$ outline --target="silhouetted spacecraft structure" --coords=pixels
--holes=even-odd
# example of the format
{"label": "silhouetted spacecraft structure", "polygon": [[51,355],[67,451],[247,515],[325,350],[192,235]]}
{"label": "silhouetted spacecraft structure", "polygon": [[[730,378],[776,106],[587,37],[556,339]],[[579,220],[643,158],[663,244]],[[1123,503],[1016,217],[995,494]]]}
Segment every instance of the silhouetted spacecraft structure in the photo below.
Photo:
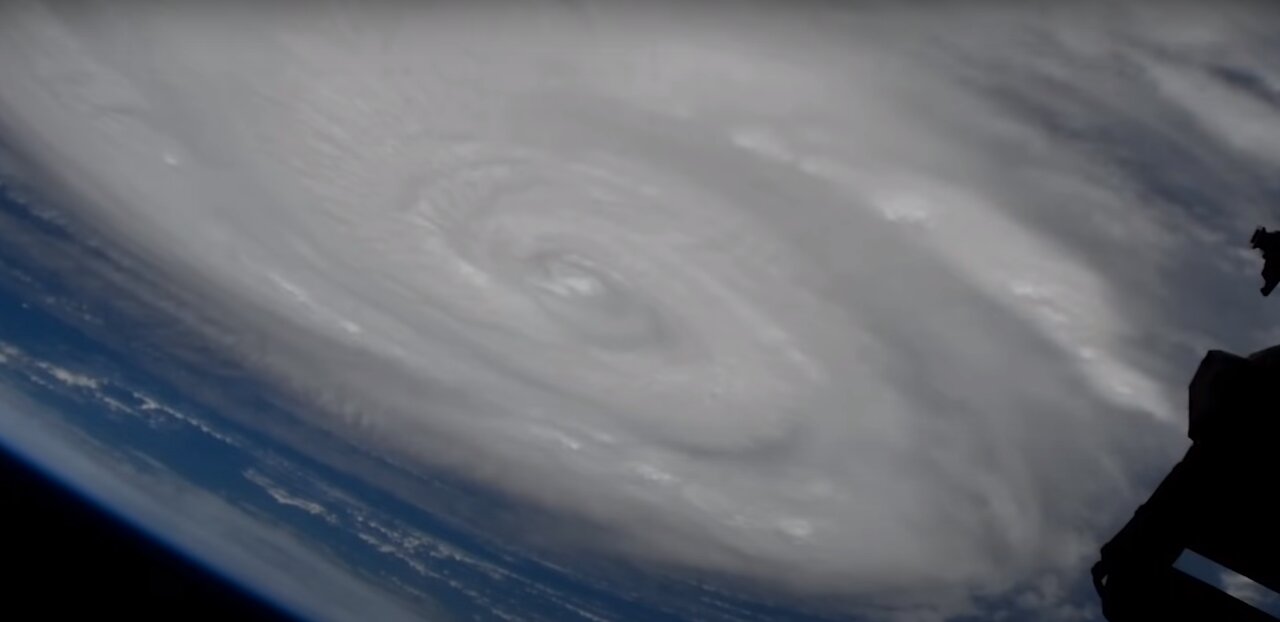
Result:
{"label": "silhouetted spacecraft structure", "polygon": [[1106,618],[1112,622],[1201,621],[1276,621],[1274,617],[1174,567],[1175,561],[1187,551],[1280,593],[1280,505],[1275,484],[1280,465],[1280,345],[1243,357],[1215,349],[1204,357],[1189,386],[1189,435],[1193,445],[1126,525],[1101,549],[1101,560],[1093,567],[1093,578]]}
{"label": "silhouetted spacecraft structure", "polygon": [[1262,227],[1257,227],[1251,238],[1251,247],[1261,251],[1264,261],[1262,272],[1264,283],[1260,290],[1263,296],[1269,296],[1280,282],[1280,231],[1268,231]]}

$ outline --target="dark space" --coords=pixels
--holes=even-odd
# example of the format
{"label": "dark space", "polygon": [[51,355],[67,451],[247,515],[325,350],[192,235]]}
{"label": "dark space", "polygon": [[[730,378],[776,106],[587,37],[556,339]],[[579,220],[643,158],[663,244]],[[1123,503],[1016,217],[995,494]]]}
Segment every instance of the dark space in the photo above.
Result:
{"label": "dark space", "polygon": [[8,611],[24,611],[26,619],[78,619],[291,621],[296,619],[247,595],[243,591],[73,493],[10,454],[0,450],[0,501],[5,509],[0,523],[6,535],[3,550],[4,597]]}

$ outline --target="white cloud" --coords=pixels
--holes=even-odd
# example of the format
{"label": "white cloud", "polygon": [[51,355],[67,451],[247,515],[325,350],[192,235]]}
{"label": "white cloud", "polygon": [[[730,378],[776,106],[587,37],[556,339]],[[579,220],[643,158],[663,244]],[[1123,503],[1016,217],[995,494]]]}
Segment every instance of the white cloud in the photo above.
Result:
{"label": "white cloud", "polygon": [[54,379],[68,386],[78,388],[96,390],[101,387],[103,380],[74,372],[50,363],[42,362],[37,365]]}
{"label": "white cloud", "polygon": [[296,508],[323,519],[327,522],[334,523],[338,519],[324,505],[316,501],[297,496],[293,494],[264,475],[254,470],[250,469],[242,473],[243,477],[259,486],[279,504]]}
{"label": "white cloud", "polygon": [[[761,581],[791,593],[944,616],[1024,580],[1074,571],[1179,445],[1181,394],[1198,344],[1268,325],[1252,310],[1216,320],[1208,301],[1168,306],[1183,285],[1162,278],[1239,227],[1249,215],[1197,215],[1153,180],[1200,151],[1209,164],[1177,173],[1222,193],[1253,182],[1228,165],[1273,166],[1270,138],[1252,131],[1276,113],[1217,84],[1207,105],[1201,64],[1168,61],[1171,50],[1248,61],[1249,30],[1228,19],[1203,27],[1192,9],[1154,13],[1125,5],[1042,13],[996,10],[941,15],[890,8],[715,11],[658,9],[370,9],[335,4],[301,19],[231,8],[151,11],[139,4],[66,13],[14,2],[0,11],[0,117],[23,158],[59,178],[76,200],[69,218],[145,271],[134,294],[160,301],[261,376],[313,402],[300,416],[413,468],[444,469],[600,527],[605,536],[582,543],[579,529],[536,539]],[[1173,123],[1199,118],[1198,134]]]}

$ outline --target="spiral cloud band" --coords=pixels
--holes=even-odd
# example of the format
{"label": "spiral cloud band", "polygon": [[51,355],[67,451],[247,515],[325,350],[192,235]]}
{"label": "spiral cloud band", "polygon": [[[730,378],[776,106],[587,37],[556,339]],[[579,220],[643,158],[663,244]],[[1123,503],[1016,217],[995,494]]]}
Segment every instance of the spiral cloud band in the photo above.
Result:
{"label": "spiral cloud band", "polygon": [[[294,7],[148,3],[8,4],[0,8],[0,120],[23,161],[58,179],[72,197],[65,218],[149,276],[129,286],[186,318],[252,372],[309,403],[307,421],[412,470],[443,470],[597,529],[589,537],[555,536],[558,545],[765,585],[785,594],[962,612],[965,601],[1077,570],[1121,512],[1096,509],[1135,499],[1149,470],[1176,451],[1184,365],[1207,340],[1240,338],[1258,319],[1219,324],[1194,311],[1166,313],[1157,276],[1237,223],[1226,218],[1207,224],[1152,188],[1156,174],[1126,167],[1107,126],[1172,155],[1192,149],[1166,127],[1195,125],[1200,145],[1259,165],[1280,141],[1238,130],[1238,114],[1274,115],[1226,86],[1197,90],[1208,58],[1245,62],[1254,12],[1152,14],[1138,6],[1081,7],[1060,15],[989,8],[984,14],[916,12],[873,5],[712,8],[543,3]],[[1145,124],[1127,115],[1130,102],[1145,110]],[[1242,259],[1213,270],[1242,275]],[[1206,107],[1205,91],[1227,103]]]}

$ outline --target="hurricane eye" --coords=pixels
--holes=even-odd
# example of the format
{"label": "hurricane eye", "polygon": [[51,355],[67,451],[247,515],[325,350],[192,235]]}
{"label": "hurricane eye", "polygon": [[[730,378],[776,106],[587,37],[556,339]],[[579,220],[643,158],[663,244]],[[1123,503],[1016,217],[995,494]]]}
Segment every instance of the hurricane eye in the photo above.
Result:
{"label": "hurricane eye", "polygon": [[658,345],[663,341],[663,329],[659,313],[643,299],[629,289],[630,285],[619,277],[600,270],[583,257],[560,254],[546,254],[532,259],[527,280],[533,296],[542,311],[568,335],[581,339],[594,346],[612,349],[635,349]]}

